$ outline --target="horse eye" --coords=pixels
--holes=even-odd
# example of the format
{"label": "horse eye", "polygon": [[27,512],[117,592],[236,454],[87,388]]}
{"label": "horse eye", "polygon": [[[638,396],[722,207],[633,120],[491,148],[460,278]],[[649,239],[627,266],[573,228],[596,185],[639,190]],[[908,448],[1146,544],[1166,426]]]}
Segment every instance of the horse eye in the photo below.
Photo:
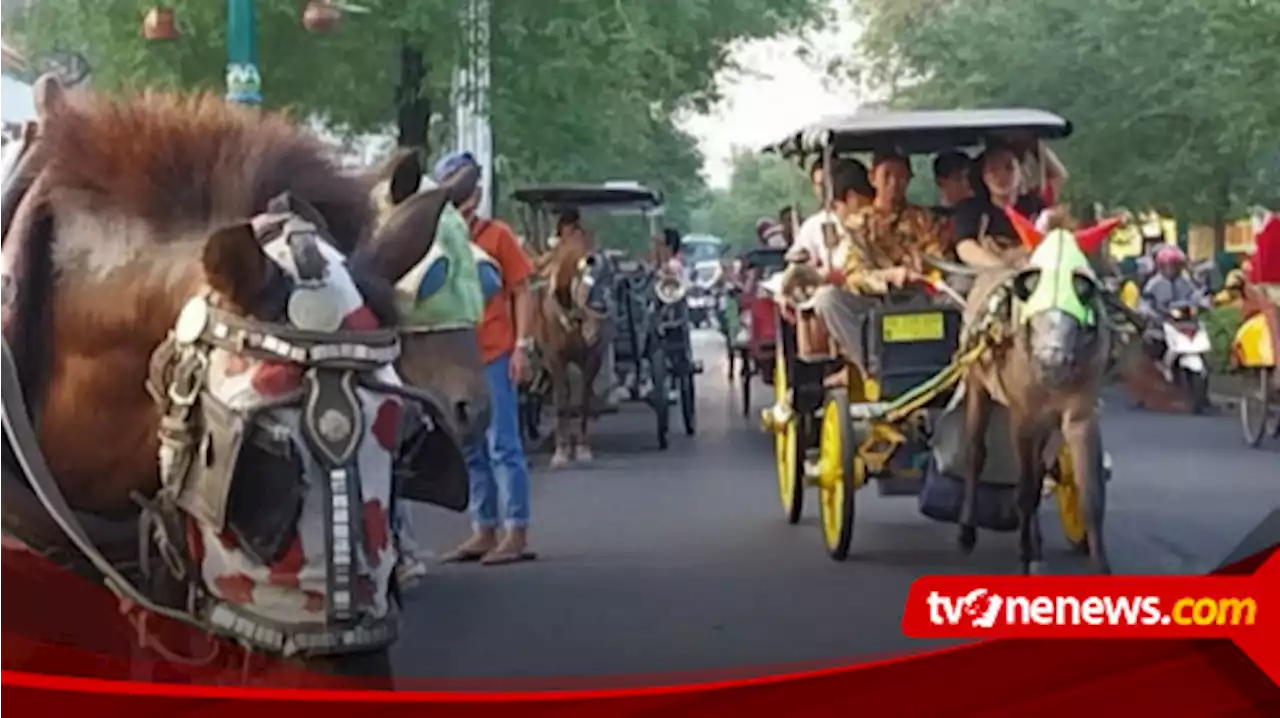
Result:
{"label": "horse eye", "polygon": [[1018,275],[1013,282],[1013,291],[1020,301],[1026,301],[1035,291],[1040,279],[1040,270],[1028,270]]}
{"label": "horse eye", "polygon": [[250,311],[251,315],[258,320],[270,322],[278,321],[286,316],[290,296],[296,284],[281,267],[273,262],[268,262],[266,269],[267,277],[266,281],[255,305]]}
{"label": "horse eye", "polygon": [[1087,277],[1076,274],[1072,279],[1074,291],[1081,300],[1085,302],[1092,301],[1096,294],[1097,288],[1094,282]]}

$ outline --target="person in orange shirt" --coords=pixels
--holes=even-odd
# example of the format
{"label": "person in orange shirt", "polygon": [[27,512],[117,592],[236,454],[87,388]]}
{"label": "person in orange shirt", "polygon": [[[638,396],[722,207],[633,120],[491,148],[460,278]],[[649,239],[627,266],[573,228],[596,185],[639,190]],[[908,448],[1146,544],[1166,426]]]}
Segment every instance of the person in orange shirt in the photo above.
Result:
{"label": "person in orange shirt", "polygon": [[[470,485],[470,506],[473,525],[473,535],[441,559],[447,562],[477,561],[488,566],[536,559],[528,544],[530,497],[528,470],[519,426],[516,384],[526,371],[532,341],[530,333],[531,303],[528,282],[534,268],[509,225],[499,220],[480,218],[475,211],[482,190],[477,184],[471,198],[458,207],[471,227],[472,241],[495,262],[499,270],[500,289],[488,298],[478,332],[479,349],[486,368],[491,399],[491,421],[483,440],[466,448]],[[477,162],[470,153],[460,152],[447,155],[437,162],[432,175],[441,183]],[[499,540],[499,527],[506,530]]]}

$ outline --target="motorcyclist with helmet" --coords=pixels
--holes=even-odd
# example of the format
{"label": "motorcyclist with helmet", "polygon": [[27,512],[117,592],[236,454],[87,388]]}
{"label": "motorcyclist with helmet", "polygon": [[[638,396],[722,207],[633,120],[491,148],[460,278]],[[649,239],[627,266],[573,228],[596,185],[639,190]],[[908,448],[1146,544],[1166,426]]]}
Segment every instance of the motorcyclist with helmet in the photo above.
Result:
{"label": "motorcyclist with helmet", "polygon": [[1161,324],[1173,306],[1181,304],[1194,304],[1198,306],[1206,303],[1204,292],[1189,279],[1186,272],[1187,258],[1181,249],[1174,245],[1163,245],[1155,252],[1154,261],[1156,273],[1143,285],[1139,312],[1150,321],[1145,334],[1147,347],[1158,359],[1164,352]]}

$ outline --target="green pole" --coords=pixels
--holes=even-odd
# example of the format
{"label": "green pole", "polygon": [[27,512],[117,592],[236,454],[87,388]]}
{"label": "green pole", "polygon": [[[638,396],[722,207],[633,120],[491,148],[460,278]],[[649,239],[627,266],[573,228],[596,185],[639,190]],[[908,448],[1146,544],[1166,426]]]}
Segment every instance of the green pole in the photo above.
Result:
{"label": "green pole", "polygon": [[227,0],[227,44],[228,56],[226,72],[227,100],[247,105],[258,105],[261,101],[261,82],[257,64],[256,41],[255,0]]}

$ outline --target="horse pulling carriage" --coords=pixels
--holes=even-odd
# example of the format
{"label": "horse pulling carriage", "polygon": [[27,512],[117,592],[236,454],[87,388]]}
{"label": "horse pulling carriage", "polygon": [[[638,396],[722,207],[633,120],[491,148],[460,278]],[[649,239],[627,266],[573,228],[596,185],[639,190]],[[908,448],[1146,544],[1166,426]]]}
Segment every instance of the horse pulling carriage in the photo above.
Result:
{"label": "horse pulling carriage", "polygon": [[[1047,436],[1023,431],[1031,418],[993,403],[980,371],[1003,370],[998,362],[1023,357],[1031,374],[1035,365],[1029,347],[1046,324],[1025,308],[1035,286],[1065,285],[1091,307],[1099,289],[1070,232],[1047,236],[1025,268],[998,275],[993,291],[974,301],[978,286],[988,277],[941,258],[924,258],[931,270],[924,281],[890,293],[863,317],[863,354],[850,364],[828,347],[820,350],[809,331],[817,318],[806,312],[803,300],[787,295],[785,274],[770,283],[777,304],[778,350],[773,368],[774,406],[762,412],[762,423],[774,436],[778,488],[785,517],[792,525],[800,520],[806,487],[817,487],[823,540],[832,559],[846,560],[852,544],[856,493],[873,479],[883,495],[918,496],[922,515],[960,525],[960,548],[971,551],[979,529],[1020,532],[1023,572],[1041,569],[1037,510],[1045,477],[1056,496],[1063,532],[1073,548],[1090,552],[1097,570],[1109,571],[1101,540],[1102,486],[1107,470],[1095,419],[1096,395],[1077,411],[1092,417],[1078,422],[1062,417]],[[994,134],[1020,130],[1044,139],[1067,136],[1072,128],[1064,118],[1029,109],[943,112],[868,113],[816,123],[765,149],[802,162],[819,155],[828,166],[835,157],[890,147],[905,155],[975,147]],[[975,322],[941,272],[975,280],[969,300],[993,307],[999,302],[1010,322]],[[1096,325],[1079,331],[1095,338],[1107,332]],[[845,371],[843,387],[826,381]],[[1064,266],[1062,255],[1081,260]]]}
{"label": "horse pulling carriage", "polygon": [[774,377],[775,354],[777,349],[777,325],[775,319],[775,304],[768,290],[768,281],[785,267],[785,248],[758,248],[747,251],[742,258],[742,273],[747,278],[730,299],[733,304],[733,326],[727,328],[726,335],[730,381],[736,377],[739,382],[743,416],[749,415],[751,408],[751,392],[755,377],[760,376],[767,385],[772,385]]}
{"label": "horse pulling carriage", "polygon": [[[38,124],[4,181],[4,551],[41,556],[110,587],[120,597],[135,662],[177,661],[243,676],[253,656],[268,656],[332,673],[390,676],[388,649],[397,637],[399,608],[397,512],[407,498],[465,511],[469,493],[461,445],[483,434],[489,402],[475,331],[483,301],[465,224],[453,206],[475,190],[474,171],[424,191],[416,152],[400,153],[380,171],[354,177],[331,162],[329,149],[278,115],[235,106],[218,97],[157,94],[112,98],[66,89],[47,76],[35,85]],[[189,631],[171,641],[165,626]]]}
{"label": "horse pulling carriage", "polygon": [[1240,298],[1243,321],[1232,340],[1230,357],[1231,367],[1243,377],[1239,408],[1244,439],[1249,446],[1258,447],[1269,432],[1272,437],[1280,437],[1280,319],[1280,217],[1271,212],[1259,212],[1255,220],[1256,247],[1250,273],[1239,272],[1229,278],[1226,291]]}
{"label": "horse pulling carriage", "polygon": [[[649,405],[654,411],[659,449],[668,449],[672,403],[678,404],[687,436],[696,432],[695,376],[703,369],[693,358],[687,299],[690,280],[670,266],[653,267],[592,246],[559,253],[542,239],[556,229],[551,217],[571,211],[646,217],[650,237],[660,235],[663,198],[659,192],[631,182],[596,185],[548,185],[519,189],[511,196],[523,205],[525,235],[535,238],[532,250],[547,262],[542,275],[550,278],[541,291],[539,358],[534,378],[523,390],[525,434],[536,441],[543,404],[555,393],[558,410],[574,402],[582,414],[582,434],[589,416],[614,412],[621,398]],[[598,323],[598,340],[575,354],[561,351],[555,335],[576,331],[588,314]],[[574,369],[584,386],[581,403],[573,401]],[[552,315],[569,318],[565,321],[546,321]],[[583,291],[571,289],[576,282]]]}

